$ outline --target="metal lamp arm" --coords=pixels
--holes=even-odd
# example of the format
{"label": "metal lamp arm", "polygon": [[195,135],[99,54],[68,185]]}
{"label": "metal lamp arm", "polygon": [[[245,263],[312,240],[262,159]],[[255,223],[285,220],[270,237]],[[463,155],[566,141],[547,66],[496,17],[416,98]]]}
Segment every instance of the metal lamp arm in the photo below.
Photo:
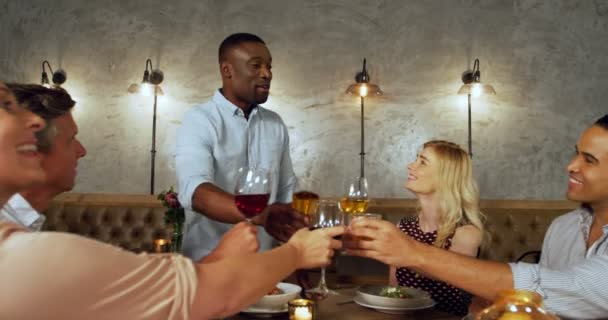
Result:
{"label": "metal lamp arm", "polygon": [[47,66],[51,74],[53,74],[53,71],[50,64],[47,60],[44,60],[42,63],[42,67],[43,73],[46,73],[45,65]]}

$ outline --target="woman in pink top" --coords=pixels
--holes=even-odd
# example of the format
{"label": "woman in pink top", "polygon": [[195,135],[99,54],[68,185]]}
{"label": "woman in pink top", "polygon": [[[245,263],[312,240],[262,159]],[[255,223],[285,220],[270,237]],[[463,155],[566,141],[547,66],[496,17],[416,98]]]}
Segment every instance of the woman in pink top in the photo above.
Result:
{"label": "woman in pink top", "polygon": [[[483,216],[479,209],[479,192],[472,174],[471,160],[466,151],[456,144],[447,141],[435,140],[426,142],[414,161],[408,165],[408,175],[405,187],[415,195],[420,207],[416,216],[403,218],[396,229],[392,224],[385,222],[369,222],[378,229],[370,239],[378,244],[372,250],[356,250],[351,252],[378,259],[390,265],[389,284],[418,288],[429,292],[436,303],[436,308],[460,316],[467,314],[471,299],[471,294],[446,283],[426,277],[415,270],[399,266],[396,262],[399,256],[409,254],[399,249],[399,241],[394,240],[406,235],[420,242],[469,256],[475,256],[481,244],[484,227],[482,222]],[[362,231],[358,223],[353,223],[353,234]]]}
{"label": "woman in pink top", "polygon": [[[343,229],[339,227],[309,231],[305,229],[297,231],[286,244],[270,251],[233,256],[205,263],[195,263],[180,255],[167,254],[163,255],[134,254],[106,244],[71,234],[52,232],[31,233],[10,222],[0,222],[0,319],[175,319],[203,319],[223,317],[233,314],[253,303],[296,269],[313,268],[328,265],[334,249],[339,248],[342,243],[331,238],[343,233]],[[13,96],[0,81],[0,204],[4,204],[11,195],[32,184],[42,182],[44,177],[36,149],[35,133],[44,126],[43,120],[18,106]]]}

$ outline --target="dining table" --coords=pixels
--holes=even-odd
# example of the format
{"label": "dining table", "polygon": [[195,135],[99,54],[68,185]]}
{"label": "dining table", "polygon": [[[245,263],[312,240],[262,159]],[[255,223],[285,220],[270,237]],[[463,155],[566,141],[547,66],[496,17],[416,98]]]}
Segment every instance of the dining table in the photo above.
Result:
{"label": "dining table", "polygon": [[[358,305],[353,300],[356,294],[356,289],[350,288],[345,289],[336,289],[337,295],[330,295],[324,300],[317,301],[317,315],[314,320],[391,320],[395,319],[406,320],[415,319],[438,320],[459,320],[463,317],[456,316],[430,308],[421,310],[409,311],[403,314],[391,314],[379,312],[373,309]],[[245,313],[240,313],[226,319],[233,320],[244,320],[259,319],[261,315]],[[266,319],[285,320],[289,318],[286,312]]]}

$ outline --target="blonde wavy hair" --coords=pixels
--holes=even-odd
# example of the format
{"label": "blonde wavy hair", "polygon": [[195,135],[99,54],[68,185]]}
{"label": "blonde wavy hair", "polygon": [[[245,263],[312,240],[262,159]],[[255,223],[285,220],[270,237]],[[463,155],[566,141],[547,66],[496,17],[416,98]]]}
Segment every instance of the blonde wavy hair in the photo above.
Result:
{"label": "blonde wavy hair", "polygon": [[451,142],[440,140],[432,140],[425,143],[423,147],[432,149],[438,160],[439,170],[439,179],[440,183],[437,190],[440,201],[439,206],[441,212],[438,225],[437,236],[434,245],[443,248],[447,240],[455,231],[457,227],[470,224],[478,228],[484,234],[484,227],[485,217],[479,207],[479,190],[472,173],[472,163],[470,158],[466,151],[456,144]]}

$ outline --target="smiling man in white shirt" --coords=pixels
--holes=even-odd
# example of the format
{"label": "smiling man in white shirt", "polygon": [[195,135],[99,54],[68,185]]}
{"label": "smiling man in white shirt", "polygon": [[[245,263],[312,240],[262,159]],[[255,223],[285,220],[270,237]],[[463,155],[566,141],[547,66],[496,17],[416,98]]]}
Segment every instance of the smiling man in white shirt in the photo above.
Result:
{"label": "smiling man in white shirt", "polygon": [[74,186],[78,159],[86,155],[86,150],[77,138],[78,128],[72,116],[71,111],[75,104],[70,95],[64,90],[60,88],[47,88],[40,85],[28,84],[7,84],[9,88],[23,107],[45,119],[47,126],[37,134],[37,146],[42,158],[41,164],[46,176],[45,182],[31,187],[14,195],[2,209],[0,213],[0,220],[5,219],[16,223],[33,231],[39,231],[45,219],[41,212],[47,209],[52,199],[59,194],[71,190]]}
{"label": "smiling man in white shirt", "polygon": [[304,218],[289,206],[296,181],[289,152],[289,137],[287,128],[278,114],[259,105],[268,99],[272,77],[272,57],[264,42],[257,36],[245,33],[239,33],[228,36],[219,47],[219,69],[222,80],[222,88],[217,90],[208,102],[194,107],[186,113],[177,135],[175,158],[180,201],[186,209],[186,220],[183,253],[196,260],[208,254],[217,244],[222,235],[235,223],[242,221],[246,218],[236,207],[233,195],[238,169],[243,166],[268,168],[271,172],[272,190],[267,210],[251,220],[259,227],[260,249],[265,250],[271,247],[272,239],[268,233],[279,240],[286,241],[295,230],[306,226]]}

